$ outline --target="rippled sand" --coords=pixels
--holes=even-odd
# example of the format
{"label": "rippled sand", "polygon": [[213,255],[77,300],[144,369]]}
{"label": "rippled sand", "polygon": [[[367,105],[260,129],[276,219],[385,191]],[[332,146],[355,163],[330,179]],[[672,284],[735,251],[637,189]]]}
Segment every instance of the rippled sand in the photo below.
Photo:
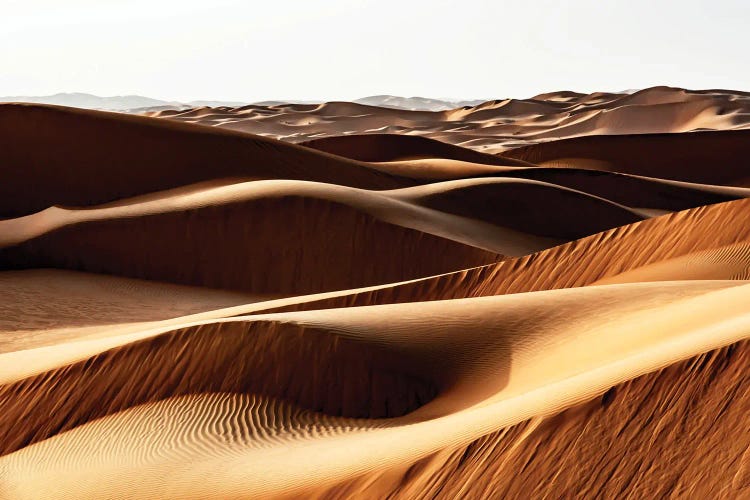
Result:
{"label": "rippled sand", "polygon": [[508,498],[635,497],[743,498],[750,495],[750,182],[750,137],[746,94],[727,91],[687,91],[658,87],[631,95],[554,93],[523,101],[499,101],[442,112],[416,112],[342,103],[199,109],[140,116],[25,104],[0,104],[0,491],[0,498],[252,498],[281,497]]}

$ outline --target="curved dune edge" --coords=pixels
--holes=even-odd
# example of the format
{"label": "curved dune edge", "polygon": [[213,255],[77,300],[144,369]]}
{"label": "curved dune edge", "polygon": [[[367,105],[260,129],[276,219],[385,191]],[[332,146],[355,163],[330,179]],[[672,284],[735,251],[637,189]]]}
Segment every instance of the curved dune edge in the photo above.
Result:
{"label": "curved dune edge", "polygon": [[[153,293],[178,293],[179,287],[119,278],[94,274],[55,270],[3,272],[6,285],[2,290],[9,294],[3,302],[10,311],[4,314],[6,337],[19,327],[13,323],[14,309],[17,315],[33,306],[16,299],[23,297],[45,297],[44,302],[52,307],[45,315],[57,315],[78,306],[61,300],[71,294],[54,294],[54,290],[80,286],[78,282],[90,283],[87,287],[102,287],[101,293],[110,294],[111,306],[124,312],[107,316],[97,312],[99,326],[93,326],[89,316],[80,317],[80,312],[66,320],[58,318],[52,323],[23,335],[43,343],[112,335],[190,322],[256,313],[457,298],[501,294],[602,283],[690,279],[746,279],[746,271],[750,263],[745,247],[750,238],[747,229],[748,200],[702,208],[646,221],[567,244],[564,249],[550,249],[533,256],[443,275],[357,289],[281,298],[237,294],[229,296],[237,305],[216,303],[211,290],[185,289],[185,299],[179,299],[173,306],[190,308],[199,304],[202,311],[186,315],[170,313],[172,306],[165,312],[154,311],[162,318],[137,313],[155,307],[151,297],[134,294],[132,308],[110,293],[120,287],[148,290],[153,287]],[[567,254],[576,256],[566,260],[566,265],[558,268],[549,264]],[[738,227],[719,223],[728,219],[739,221]],[[712,238],[702,238],[702,231],[711,231]],[[36,347],[27,341],[23,348]],[[661,245],[668,237],[669,245]],[[187,300],[188,304],[180,305],[181,300]]]}
{"label": "curved dune edge", "polygon": [[[510,166],[505,165],[501,166],[436,157],[405,160],[398,160],[369,163],[370,167],[376,170],[406,177],[422,182],[439,181],[485,176],[501,176],[509,172],[513,172],[520,167]],[[513,163],[509,161],[505,163]]]}
{"label": "curved dune edge", "polygon": [[[167,204],[152,202],[93,210],[55,210],[8,222],[33,231],[41,230],[40,236],[0,251],[0,258],[6,268],[56,267],[186,284],[242,290],[258,294],[300,294],[373,285],[436,274],[500,260],[502,256],[482,248],[502,246],[513,252],[551,244],[546,240],[381,197],[326,185],[292,183],[293,190],[286,181],[265,181],[216,189]],[[476,247],[443,236],[472,241]],[[429,234],[418,229],[430,230],[438,235]]]}
{"label": "curved dune edge", "polygon": [[[184,194],[166,193],[162,196],[153,195],[146,198],[126,199],[116,204],[80,209],[53,208],[28,216],[0,222],[0,246],[16,245],[71,226],[98,223],[100,227],[118,221],[149,217],[152,221],[178,213],[189,213],[196,219],[211,209],[218,211],[245,210],[249,220],[270,217],[262,212],[264,204],[285,202],[289,207],[274,210],[275,218],[297,209],[299,218],[316,216],[323,219],[331,210],[324,205],[335,205],[385,222],[507,255],[521,255],[552,246],[558,243],[643,219],[647,215],[638,210],[572,189],[534,180],[490,178],[451,181],[390,191],[375,192],[319,183],[274,180],[247,182],[194,190]],[[238,224],[236,231],[249,230]],[[194,226],[206,222],[195,219]],[[309,200],[307,208],[301,200]],[[582,217],[591,211],[591,217]]]}
{"label": "curved dune edge", "polygon": [[[746,368],[750,358],[750,347],[747,340],[672,365],[657,372],[611,387],[599,398],[572,407],[554,416],[533,418],[522,423],[487,435],[466,446],[442,450],[410,466],[351,479],[323,492],[320,496],[343,497],[351,495],[397,498],[469,497],[484,498],[491,496],[526,497],[562,496],[617,497],[632,495],[639,497],[697,497],[742,498],[750,487],[750,439],[746,431],[748,373]],[[633,454],[647,460],[633,462]]]}
{"label": "curved dune edge", "polygon": [[[750,154],[750,130],[724,130],[707,132],[692,132],[688,134],[645,134],[597,136],[585,136],[525,146],[503,152],[504,156],[546,166],[565,167],[572,166],[697,183],[731,185],[747,187],[748,171],[748,158]],[[721,168],[710,168],[709,165],[720,165]]]}
{"label": "curved dune edge", "polygon": [[[393,149],[396,154],[419,152],[419,147],[429,139],[441,141],[485,153],[501,153],[515,147],[529,145],[552,139],[607,134],[679,133],[707,130],[727,130],[746,129],[750,124],[750,100],[745,92],[719,89],[705,90],[690,90],[659,86],[630,93],[596,92],[588,95],[566,92],[543,94],[527,99],[507,99],[487,101],[476,105],[438,111],[425,111],[339,102],[312,104],[261,103],[235,108],[198,108],[186,110],[145,111],[147,115],[173,120],[253,133],[297,143],[304,143],[337,151],[336,154],[379,158],[384,154],[372,149],[377,145]],[[409,137],[403,140],[380,139],[380,136],[397,134]],[[358,139],[364,135],[373,135],[375,139]]]}
{"label": "curved dune edge", "polygon": [[[130,199],[121,200],[117,203],[80,209],[55,207],[32,215],[0,222],[0,247],[17,245],[68,226],[150,217],[153,221],[159,216],[185,212],[197,217],[210,210],[246,210],[247,219],[260,219],[268,216],[261,212],[264,203],[284,203],[291,206],[273,211],[278,215],[297,212],[297,218],[316,216],[323,219],[335,206],[395,225],[501,253],[516,255],[528,253],[560,243],[567,232],[611,227],[644,217],[638,211],[591,195],[544,182],[521,179],[466,179],[419,187],[377,192],[335,185],[302,181],[268,180],[238,183],[216,187],[196,188],[185,193],[168,192]],[[560,226],[567,226],[558,237],[538,236],[538,233],[549,233],[553,225],[545,221],[551,210],[579,217],[583,211],[594,206],[604,213],[592,223],[579,223],[562,217],[557,221]],[[495,202],[497,214],[483,215],[479,210],[463,211],[459,205],[476,195],[477,190],[504,198]],[[428,196],[436,197],[442,193],[454,198],[448,203],[437,204],[435,208],[420,201]],[[515,211],[529,206],[531,213],[514,221]],[[537,207],[534,198],[541,194],[546,200]],[[297,206],[306,203],[312,207]]]}
{"label": "curved dune edge", "polygon": [[[0,363],[0,379],[7,382],[51,368],[56,364],[39,364],[42,359],[54,360],[58,356],[71,361],[84,359],[88,352],[97,352],[118,344],[117,335],[135,335],[136,339],[145,332],[157,332],[184,324],[209,321],[224,317],[279,312],[476,297],[583,286],[600,283],[626,283],[640,276],[649,275],[655,280],[680,280],[693,277],[717,280],[745,278],[744,272],[750,265],[750,257],[745,249],[750,237],[750,199],[733,202],[690,210],[615,229],[533,255],[500,263],[432,277],[353,290],[346,290],[268,300],[217,309],[140,325],[122,325],[104,334],[115,339],[90,339],[66,350],[63,346],[20,351],[6,354],[7,363]],[[89,331],[77,331],[64,337],[80,339],[89,335]],[[720,223],[730,219],[738,222],[737,226]],[[85,275],[96,281],[98,275]]]}
{"label": "curved dune edge", "polygon": [[310,140],[298,144],[317,150],[360,161],[371,162],[391,162],[436,158],[441,158],[468,163],[499,166],[530,166],[533,165],[513,158],[506,158],[501,155],[493,155],[450,144],[422,136],[391,134],[369,134],[365,135],[350,135],[336,136]]}
{"label": "curved dune edge", "polygon": [[[260,294],[304,294],[416,279],[500,260],[502,255],[523,255],[564,241],[645,217],[641,212],[587,194],[538,181],[506,179],[467,179],[381,192],[300,181],[257,181],[135,199],[91,209],[51,209],[25,217],[0,222],[1,243],[9,247],[0,251],[5,268],[56,267],[166,281],[174,283],[240,289]],[[400,240],[401,257],[384,262],[382,244],[393,249],[393,240]],[[335,227],[343,235],[337,239],[324,234],[327,227]],[[287,257],[281,270],[275,249],[281,247]],[[297,267],[308,278],[303,284],[296,279]],[[579,216],[583,212],[596,214],[583,222]],[[205,245],[206,241],[225,241],[223,246]],[[322,266],[320,262],[333,259],[337,265]],[[569,247],[562,246],[556,253],[563,257]],[[331,272],[339,268],[347,273]]]}
{"label": "curved dune edge", "polygon": [[747,137],[750,120],[750,94],[718,90],[690,91],[661,87],[625,94],[562,92],[437,112],[407,111],[348,103],[210,108],[156,114],[171,120],[34,105],[0,104],[0,146],[5,160],[0,182],[0,498],[411,498],[640,497],[743,498],[750,495],[750,371],[750,210]]}
{"label": "curved dune edge", "polygon": [[395,177],[370,168],[364,163],[259,136],[139,116],[54,106],[23,104],[0,104],[0,141],[4,154],[4,168],[0,175],[0,217],[16,217],[36,212],[54,205],[87,206],[110,202],[119,199],[221,178],[266,179],[298,179],[334,183],[372,189],[396,188],[415,184],[413,180]]}
{"label": "curved dune edge", "polygon": [[[611,386],[692,356],[740,341],[750,335],[750,315],[744,307],[750,297],[750,285],[736,282],[677,282],[616,285],[428,303],[348,308],[344,316],[338,309],[254,317],[253,324],[263,325],[273,321],[329,332],[367,349],[386,349],[384,359],[421,371],[415,360],[429,360],[424,367],[439,363],[442,390],[432,401],[404,417],[384,420],[363,433],[350,421],[336,422],[332,435],[315,439],[289,440],[282,431],[278,450],[269,443],[261,452],[225,441],[234,432],[214,423],[202,430],[224,445],[208,446],[217,457],[207,458],[198,443],[191,451],[176,445],[172,452],[144,455],[142,451],[123,455],[97,438],[96,426],[118,425],[107,420],[130,419],[131,409],[48,439],[0,459],[5,490],[23,497],[23,488],[37,488],[48,480],[59,491],[66,491],[66,480],[82,496],[117,493],[89,473],[98,466],[104,476],[132,470],[138,479],[117,481],[149,494],[217,497],[241,493],[245,496],[307,492],[386,467],[403,467],[446,448],[463,446],[487,434],[534,417],[549,415],[600,394]],[[128,405],[122,391],[110,391],[90,372],[88,390],[72,390],[77,370],[68,368],[54,375],[40,375],[37,380],[56,381],[59,389],[46,395],[59,409],[54,418],[71,426],[75,421],[66,411],[86,413],[86,401],[105,408],[108,398]],[[154,354],[137,362],[143,369],[132,375],[126,392],[148,390],[165,391],[163,383],[141,384],[155,376],[173,376],[175,369],[162,363],[174,357]],[[237,379],[240,372],[230,370],[212,382],[210,373],[189,361],[193,356],[185,348],[181,366],[204,371],[201,377],[178,372],[178,380],[217,384]],[[200,359],[208,359],[214,349],[233,352],[210,341],[223,327],[201,336],[180,337],[200,346]],[[23,464],[51,453],[61,453],[73,462],[44,460],[48,470]],[[15,390],[12,407],[24,408],[23,393],[33,397],[36,382],[27,381],[21,394]],[[317,334],[310,353],[325,351],[324,337]],[[108,369],[123,370],[130,364],[111,361]],[[214,325],[240,325],[245,321],[240,318]],[[197,437],[195,429],[187,433],[176,424],[178,434]],[[168,486],[162,482],[164,470],[171,470]],[[321,453],[327,457],[324,463],[310,459]],[[184,465],[176,471],[168,465],[176,460]],[[169,333],[173,340],[157,344],[166,348],[178,338]],[[64,396],[68,410],[54,401]],[[4,417],[17,421],[12,409]],[[139,428],[128,430],[137,439]],[[339,433],[334,429],[343,426],[350,430]],[[358,395],[355,387],[344,393]],[[433,327],[437,319],[445,328]],[[85,478],[75,471],[89,471]],[[290,343],[277,342],[284,350]],[[414,375],[424,380],[427,372]],[[124,354],[129,348],[114,348]],[[351,362],[356,357],[341,356]],[[191,466],[183,468],[187,457]]]}
{"label": "curved dune edge", "polygon": [[[132,115],[31,104],[0,104],[0,133],[6,165],[0,176],[0,218],[20,217],[55,206],[91,206],[198,183],[235,180],[278,179],[305,180],[374,190],[395,189],[421,183],[490,175],[523,175],[527,168],[532,179],[534,164],[518,158],[536,154],[546,164],[563,154],[574,154],[565,140],[544,143],[510,151],[507,156],[496,156],[418,136],[380,134],[334,137],[313,141],[309,148],[246,133]],[[743,160],[746,131],[724,131],[712,133],[675,134],[623,136],[602,137],[583,137],[596,143],[581,146],[586,152],[574,166],[587,167],[712,184],[743,183],[748,171]],[[707,194],[693,193],[693,207]],[[316,144],[340,144],[344,146],[314,148]],[[712,164],[722,164],[722,169],[704,168]],[[622,160],[622,165],[610,162],[612,156]],[[341,152],[344,156],[331,155],[327,150]]]}
{"label": "curved dune edge", "polygon": [[[650,219],[600,233],[530,255],[476,268],[384,286],[275,300],[227,309],[222,315],[301,310],[474,297],[586,286],[607,279],[613,283],[629,281],[626,273],[661,262],[685,257],[690,264],[704,270],[687,270],[682,267],[666,264],[659,276],[659,280],[681,280],[686,272],[688,276],[699,275],[706,279],[732,279],[750,264],[747,254],[741,251],[750,240],[750,200],[745,199],[687,210]],[[724,262],[712,265],[707,261]],[[692,254],[699,254],[694,258],[686,257]]]}
{"label": "curved dune edge", "polygon": [[491,178],[487,179],[470,179],[430,184],[386,192],[397,199],[440,211],[478,220],[544,237],[565,240],[576,239],[614,227],[630,224],[648,217],[644,212],[590,194],[549,183],[524,179]]}
{"label": "curved dune edge", "polygon": [[737,187],[692,183],[606,171],[572,167],[559,168],[551,167],[533,167],[529,168],[516,168],[503,172],[502,177],[522,178],[554,184],[600,197],[616,203],[635,208],[647,208],[671,211],[676,211],[743,198],[750,198],[750,189]]}

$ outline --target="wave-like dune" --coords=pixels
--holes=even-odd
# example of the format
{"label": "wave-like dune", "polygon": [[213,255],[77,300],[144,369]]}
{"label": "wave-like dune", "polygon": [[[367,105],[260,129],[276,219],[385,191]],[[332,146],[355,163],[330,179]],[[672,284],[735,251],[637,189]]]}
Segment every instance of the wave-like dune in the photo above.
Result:
{"label": "wave-like dune", "polygon": [[[335,153],[351,149],[352,141],[346,140],[342,145],[335,136],[354,134],[394,134],[425,137],[487,153],[498,153],[516,147],[565,138],[589,135],[662,133],[746,129],[750,127],[750,93],[729,90],[690,90],[660,86],[641,90],[634,93],[605,93],[581,94],[570,92],[553,92],[526,99],[502,99],[445,111],[418,111],[370,106],[362,104],[333,102],[316,105],[280,104],[181,110],[156,110],[145,114],[173,120],[253,133],[297,143],[302,142]],[[355,154],[363,158],[400,153],[402,140],[397,140],[393,153],[377,152],[365,145],[358,146]]]}
{"label": "wave-like dune", "polygon": [[299,143],[303,146],[356,160],[371,162],[389,162],[401,160],[410,160],[438,158],[488,165],[507,166],[528,166],[529,164],[515,159],[492,155],[442,142],[422,136],[386,134],[358,134],[354,135],[335,136],[317,139]]}
{"label": "wave-like dune", "polygon": [[[582,166],[586,168],[677,180],[686,182],[744,186],[750,185],[747,175],[750,150],[750,129],[740,131],[698,132],[687,134],[654,134],[599,136],[589,136],[533,145],[506,151],[505,155],[542,165],[561,167],[569,166],[574,167]],[[720,164],[720,169],[711,167]]]}
{"label": "wave-like dune", "polygon": [[3,151],[3,168],[0,180],[0,216],[10,217],[29,214],[56,205],[87,206],[196,183],[224,179],[296,179],[327,182],[366,188],[396,188],[411,183],[368,168],[362,164],[289,144],[221,129],[212,129],[164,120],[154,120],[139,116],[43,105],[21,104],[0,104],[0,145]]}
{"label": "wave-like dune", "polygon": [[662,87],[629,94],[559,92],[439,112],[409,111],[350,103],[256,106],[154,112],[150,117],[21,104],[0,105],[0,143],[5,154],[0,182],[0,498],[567,498],[596,497],[745,498],[750,494],[750,161],[743,119],[748,95],[729,91],[687,91]]}

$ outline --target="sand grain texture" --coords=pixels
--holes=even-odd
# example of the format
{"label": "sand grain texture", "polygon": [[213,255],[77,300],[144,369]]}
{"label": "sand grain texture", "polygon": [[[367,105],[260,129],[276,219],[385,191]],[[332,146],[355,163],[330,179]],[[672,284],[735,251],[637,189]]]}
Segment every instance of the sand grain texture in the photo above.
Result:
{"label": "sand grain texture", "polygon": [[140,116],[25,104],[0,104],[0,388],[0,499],[189,498],[750,498],[750,162],[747,93],[718,90],[696,91],[658,87],[628,94],[558,92],[443,111],[413,111],[355,103],[283,104],[153,111]]}

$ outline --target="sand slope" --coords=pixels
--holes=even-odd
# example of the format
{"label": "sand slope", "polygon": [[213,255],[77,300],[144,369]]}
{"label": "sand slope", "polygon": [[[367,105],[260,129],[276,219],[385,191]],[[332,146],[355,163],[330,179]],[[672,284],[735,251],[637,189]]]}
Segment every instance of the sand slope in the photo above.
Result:
{"label": "sand slope", "polygon": [[[528,146],[507,151],[505,155],[540,164],[558,166],[576,166],[691,182],[743,186],[747,186],[748,156],[750,131],[698,132],[687,134],[648,134],[613,136],[599,136],[583,137]],[[710,168],[709,165],[720,165],[720,168]]]}
{"label": "sand slope", "polygon": [[744,117],[747,95],[728,91],[687,91],[662,87],[626,94],[560,92],[438,112],[400,110],[353,103],[299,104],[164,111],[148,117],[32,105],[0,105],[1,143],[7,154],[0,181],[0,498],[557,498],[602,497],[742,498],[750,496],[750,198]]}
{"label": "sand slope", "polygon": [[[718,89],[708,90],[690,90],[661,86],[641,90],[632,94],[596,92],[588,95],[571,92],[555,92],[526,99],[502,99],[450,110],[428,112],[336,102],[303,105],[276,103],[269,105],[255,105],[236,108],[202,108],[147,112],[152,116],[263,135],[291,142],[309,141],[325,150],[342,152],[350,149],[357,139],[320,139],[351,134],[394,134],[425,137],[489,153],[497,153],[516,147],[564,138],[591,135],[677,133],[705,130],[725,130],[746,129],[750,123],[750,96],[745,92]],[[370,157],[373,153],[366,148],[355,154]]]}
{"label": "sand slope", "polygon": [[[224,496],[238,493],[258,495],[325,487],[376,469],[410,462],[449,447],[461,446],[498,427],[510,426],[534,415],[544,415],[600,393],[612,385],[683,358],[738,341],[750,333],[750,317],[744,309],[749,291],[738,282],[661,282],[656,284],[616,285],[486,298],[301,313],[255,318],[253,324],[237,320],[186,328],[115,348],[61,371],[44,373],[3,387],[5,419],[25,422],[24,432],[2,438],[8,452],[24,445],[24,449],[6,456],[0,465],[16,479],[6,486],[16,493],[44,491],[44,477],[67,478],[49,485],[56,490],[98,495],[117,494],[125,483],[133,494]],[[288,400],[321,414],[317,416],[277,407],[274,401],[253,403],[215,398],[156,403],[166,396],[207,393],[253,393]],[[116,450],[102,449],[100,436],[112,434],[108,427],[127,433]],[[61,459],[47,462],[53,469],[31,468],[25,462],[54,451]],[[313,452],[331,458],[318,465],[313,480],[306,462]],[[118,481],[88,481],[75,470],[97,471],[97,477],[120,475]],[[174,443],[172,453],[149,448],[164,439]],[[220,464],[224,472],[198,482],[194,479]],[[178,464],[180,469],[165,486],[162,473]],[[397,417],[379,421],[353,422],[346,417]],[[256,482],[258,469],[276,480]],[[52,419],[41,411],[47,404],[57,408]],[[173,416],[166,421],[149,414],[163,411]],[[55,390],[36,393],[53,379]],[[107,415],[103,420],[80,426],[89,419]],[[76,427],[53,438],[48,428],[57,432]],[[168,424],[152,430],[154,420]],[[400,418],[402,413],[421,404],[418,409]],[[128,409],[152,401],[151,406]],[[330,345],[327,336],[340,338]],[[255,415],[254,406],[267,414]],[[176,348],[180,357],[167,354]]]}
{"label": "sand slope", "polygon": [[41,105],[19,104],[0,104],[0,141],[4,154],[4,166],[0,180],[0,216],[25,215],[57,204],[78,206],[91,205],[208,180],[227,178],[255,179],[259,178],[316,180],[369,188],[399,187],[405,183],[360,164],[280,142],[255,136],[132,115]]}

